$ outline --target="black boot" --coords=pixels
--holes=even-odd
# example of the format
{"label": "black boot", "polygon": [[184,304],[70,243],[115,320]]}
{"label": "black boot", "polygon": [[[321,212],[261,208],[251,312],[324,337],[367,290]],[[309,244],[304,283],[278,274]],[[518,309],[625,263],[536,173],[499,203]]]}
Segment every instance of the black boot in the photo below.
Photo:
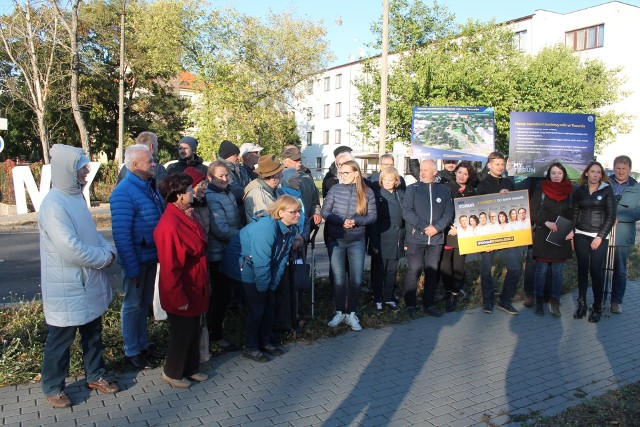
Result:
{"label": "black boot", "polygon": [[602,313],[601,307],[594,304],[592,306],[588,320],[588,322],[593,323],[598,323],[601,317],[601,313]]}
{"label": "black boot", "polygon": [[579,298],[578,301],[578,306],[574,314],[574,319],[579,319],[583,318],[586,314],[586,303],[584,298]]}
{"label": "black boot", "polygon": [[448,312],[452,312],[456,310],[457,306],[458,298],[458,294],[454,293],[451,293],[450,297],[447,302],[446,307],[446,311]]}
{"label": "black boot", "polygon": [[538,298],[537,297],[536,302],[535,314],[539,316],[544,316],[544,302],[542,298]]}

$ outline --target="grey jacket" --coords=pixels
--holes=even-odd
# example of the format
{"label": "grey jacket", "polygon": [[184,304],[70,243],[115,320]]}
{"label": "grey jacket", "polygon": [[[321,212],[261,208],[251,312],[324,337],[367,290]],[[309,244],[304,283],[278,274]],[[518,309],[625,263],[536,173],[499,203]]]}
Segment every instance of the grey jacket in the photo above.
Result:
{"label": "grey jacket", "polygon": [[237,235],[242,227],[241,214],[239,210],[234,196],[229,189],[225,190],[221,190],[214,186],[209,184],[205,194],[209,213],[209,226],[207,256],[209,262],[222,260],[225,247],[231,239]]}

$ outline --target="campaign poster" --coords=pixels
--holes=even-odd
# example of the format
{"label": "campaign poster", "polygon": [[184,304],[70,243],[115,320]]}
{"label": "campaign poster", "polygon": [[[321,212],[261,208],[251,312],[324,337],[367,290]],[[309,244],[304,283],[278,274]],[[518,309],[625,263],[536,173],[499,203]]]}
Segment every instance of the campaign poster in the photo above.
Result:
{"label": "campaign poster", "polygon": [[550,164],[560,162],[566,167],[569,179],[578,179],[588,163],[594,159],[595,133],[595,115],[585,114],[522,112],[511,112],[510,117],[510,137],[508,171],[510,176],[533,177],[544,177]]}
{"label": "campaign poster", "polygon": [[457,231],[460,254],[467,254],[523,246],[532,244],[532,239],[530,213],[528,193],[526,190],[509,192],[505,194],[498,193],[468,197],[454,199],[455,211],[455,224]]}
{"label": "campaign poster", "polygon": [[494,112],[493,107],[413,107],[411,144],[412,152],[411,157],[421,159],[448,159],[474,161],[486,161],[488,155],[494,151],[495,143]]}

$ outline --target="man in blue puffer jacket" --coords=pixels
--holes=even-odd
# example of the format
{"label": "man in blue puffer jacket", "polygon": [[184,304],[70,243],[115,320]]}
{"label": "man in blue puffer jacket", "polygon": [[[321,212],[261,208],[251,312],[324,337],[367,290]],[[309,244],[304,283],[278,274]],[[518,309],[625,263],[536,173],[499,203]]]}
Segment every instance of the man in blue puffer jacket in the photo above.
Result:
{"label": "man in blue puffer jacket", "polygon": [[452,198],[448,185],[436,183],[437,168],[434,160],[423,160],[420,165],[420,182],[408,186],[405,195],[402,206],[406,227],[405,245],[408,268],[404,286],[404,298],[408,313],[412,318],[416,313],[416,293],[418,280],[424,269],[425,275],[423,301],[423,309],[425,314],[439,318],[442,314],[434,304],[435,295],[438,279],[438,266],[444,243],[444,231],[450,224],[454,215],[454,207]]}
{"label": "man in blue puffer jacket", "polygon": [[122,305],[122,331],[124,343],[125,359],[138,369],[146,369],[149,365],[144,356],[153,357],[161,357],[163,353],[153,350],[149,345],[147,331],[147,314],[153,299],[154,286],[157,264],[157,252],[153,237],[153,232],[164,210],[164,204],[156,188],[154,177],[155,164],[147,146],[137,144],[127,148],[125,154],[125,165],[130,172],[115,188],[110,198],[110,204],[113,236],[123,274],[124,297]]}

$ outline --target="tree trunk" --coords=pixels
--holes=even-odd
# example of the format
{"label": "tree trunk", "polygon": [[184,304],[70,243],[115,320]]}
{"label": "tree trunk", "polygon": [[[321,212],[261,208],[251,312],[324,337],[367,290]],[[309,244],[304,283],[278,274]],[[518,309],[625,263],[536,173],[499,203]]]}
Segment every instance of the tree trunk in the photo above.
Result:
{"label": "tree trunk", "polygon": [[71,54],[71,72],[70,91],[71,103],[73,115],[79,131],[82,147],[87,156],[90,156],[90,146],[89,137],[85,122],[81,113],[78,98],[79,63],[78,42],[78,9],[80,0],[75,0],[72,7],[71,24],[69,30]]}
{"label": "tree trunk", "polygon": [[49,151],[49,139],[48,130],[46,126],[45,119],[45,115],[43,111],[35,111],[37,118],[38,131],[41,142],[43,155],[44,164],[49,164],[50,160]]}

